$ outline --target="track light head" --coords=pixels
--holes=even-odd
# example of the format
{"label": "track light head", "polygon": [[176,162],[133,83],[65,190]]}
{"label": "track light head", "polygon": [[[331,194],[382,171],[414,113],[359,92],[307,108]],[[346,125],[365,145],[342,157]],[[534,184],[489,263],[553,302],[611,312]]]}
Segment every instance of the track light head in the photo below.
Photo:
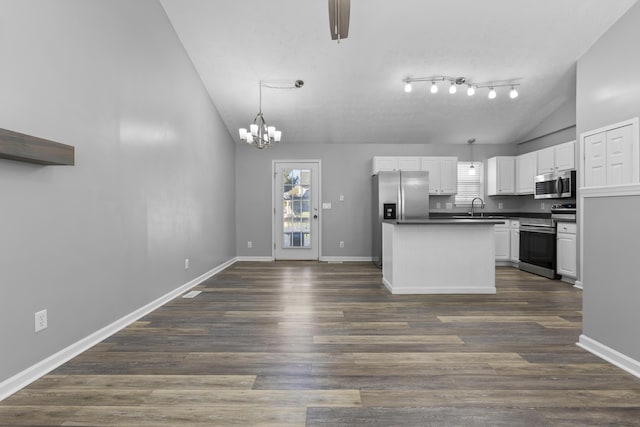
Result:
{"label": "track light head", "polygon": [[516,87],[512,86],[509,94],[511,99],[514,99],[518,97],[518,91],[514,88]]}
{"label": "track light head", "polygon": [[467,95],[469,96],[473,96],[475,93],[475,89],[472,85],[468,85],[467,91]]}
{"label": "track light head", "polygon": [[412,91],[412,87],[411,83],[407,81],[404,88],[405,93],[410,93]]}
{"label": "track light head", "polygon": [[497,95],[497,94],[494,88],[492,87],[491,86],[488,94],[488,98],[491,99],[495,99]]}
{"label": "track light head", "polygon": [[455,94],[457,90],[457,89],[456,85],[454,81],[452,81],[449,88],[449,93],[451,94]]}
{"label": "track light head", "polygon": [[435,81],[432,81],[431,87],[430,90],[431,93],[434,94],[438,92],[438,87]]}

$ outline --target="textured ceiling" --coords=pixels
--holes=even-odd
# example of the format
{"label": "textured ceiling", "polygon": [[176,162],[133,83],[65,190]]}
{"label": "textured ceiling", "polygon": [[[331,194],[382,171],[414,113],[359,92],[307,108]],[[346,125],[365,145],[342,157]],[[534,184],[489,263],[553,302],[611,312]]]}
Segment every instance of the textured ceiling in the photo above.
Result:
{"label": "textured ceiling", "polygon": [[[231,134],[237,139],[237,128],[249,126],[258,110],[258,81],[263,80],[288,81],[305,80],[304,88],[297,90],[263,89],[263,112],[268,122],[283,130],[283,141],[292,144],[387,143],[465,143],[471,137],[484,144],[514,142],[521,138],[559,107],[575,97],[575,61],[637,0],[352,0],[349,36],[339,44],[330,39],[327,0],[160,0]],[[499,89],[497,99],[487,100],[487,90],[481,90],[473,97],[468,97],[464,89],[451,96],[443,83],[438,94],[430,95],[427,83],[415,83],[410,94],[404,93],[402,80],[408,77],[424,77],[434,75],[463,76],[475,82],[518,79],[520,96],[515,100],[508,99],[508,88]]]}

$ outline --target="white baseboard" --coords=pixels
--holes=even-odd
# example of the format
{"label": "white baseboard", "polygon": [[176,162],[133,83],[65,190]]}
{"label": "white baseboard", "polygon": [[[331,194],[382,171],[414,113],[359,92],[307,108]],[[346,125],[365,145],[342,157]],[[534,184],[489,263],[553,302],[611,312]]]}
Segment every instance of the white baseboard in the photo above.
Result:
{"label": "white baseboard", "polygon": [[577,279],[574,285],[574,287],[581,289],[583,289],[583,282],[578,280]]}
{"label": "white baseboard", "polygon": [[640,361],[631,358],[601,343],[582,334],[579,338],[578,346],[620,368],[639,378],[640,378]]}
{"label": "white baseboard", "polygon": [[319,261],[324,262],[372,262],[372,257],[368,257],[346,256],[348,257],[340,256],[321,256]]}
{"label": "white baseboard", "polygon": [[389,291],[391,293],[395,295],[422,294],[496,294],[496,288],[491,286],[483,287],[474,287],[470,288],[464,287],[428,287],[424,288],[402,287],[397,286],[393,287],[387,279],[383,277],[383,284]]}
{"label": "white baseboard", "polygon": [[235,258],[236,261],[240,261],[259,262],[270,262],[274,261],[274,258],[269,256],[239,256]]}
{"label": "white baseboard", "polygon": [[175,298],[235,263],[237,259],[233,258],[157,299],[130,313],[101,329],[85,337],[30,367],[0,383],[0,402],[73,358],[106,339],[137,320],[153,311]]}

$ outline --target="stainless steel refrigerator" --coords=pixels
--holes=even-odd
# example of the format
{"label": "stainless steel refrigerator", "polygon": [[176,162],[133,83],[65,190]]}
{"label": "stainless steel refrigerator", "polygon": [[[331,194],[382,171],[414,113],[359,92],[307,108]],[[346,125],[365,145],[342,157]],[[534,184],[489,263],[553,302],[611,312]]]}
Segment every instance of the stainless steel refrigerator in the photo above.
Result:
{"label": "stainless steel refrigerator", "polygon": [[394,171],[392,172],[380,172],[372,177],[373,181],[373,216],[372,220],[373,228],[372,246],[373,250],[373,261],[380,269],[382,266],[382,221],[386,219],[408,220],[415,219],[427,219],[429,215],[429,177],[428,172],[414,171]]}

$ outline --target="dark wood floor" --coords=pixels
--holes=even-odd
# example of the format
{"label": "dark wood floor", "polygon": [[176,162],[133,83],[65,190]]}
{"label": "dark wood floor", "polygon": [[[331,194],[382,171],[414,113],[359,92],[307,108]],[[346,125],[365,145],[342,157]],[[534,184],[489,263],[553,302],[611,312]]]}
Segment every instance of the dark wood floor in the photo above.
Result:
{"label": "dark wood floor", "polygon": [[552,281],[510,268],[497,268],[497,295],[391,296],[381,284],[381,272],[368,263],[336,264],[305,262],[248,263],[240,262],[195,288],[203,292],[194,299],[178,298],[78,357],[0,404],[0,425],[139,426],[287,425],[448,426],[640,426],[640,380],[575,346],[581,331],[581,292],[563,282]]}

